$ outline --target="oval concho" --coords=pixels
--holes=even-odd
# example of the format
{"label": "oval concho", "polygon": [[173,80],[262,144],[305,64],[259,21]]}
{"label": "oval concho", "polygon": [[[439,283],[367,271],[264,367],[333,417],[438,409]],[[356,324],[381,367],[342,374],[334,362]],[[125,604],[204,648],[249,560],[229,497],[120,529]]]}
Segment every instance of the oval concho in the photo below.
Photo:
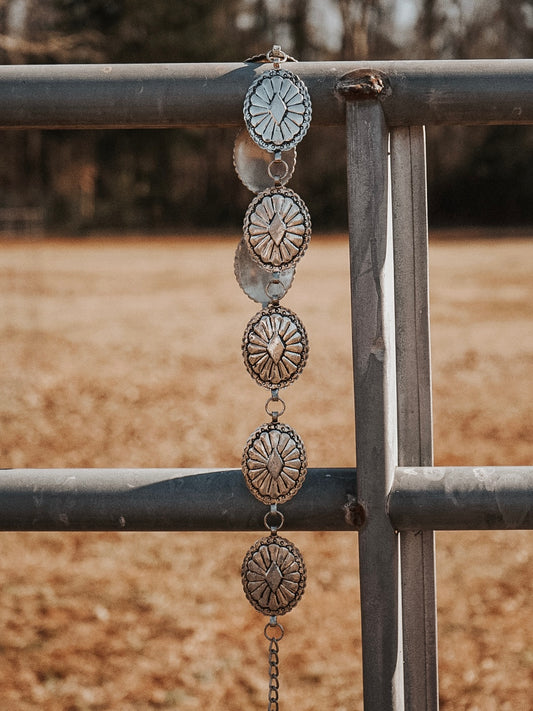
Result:
{"label": "oval concho", "polygon": [[261,426],[249,437],[243,454],[242,465],[242,471],[247,485],[252,494],[259,500],[267,504],[283,503],[291,499],[301,487],[307,472],[307,459],[304,445],[300,437],[290,426],[277,422],[271,422]]}
{"label": "oval concho", "polygon": [[[275,176],[269,174],[269,170],[273,160],[272,155],[257,145],[251,138],[248,132],[243,129],[236,137],[233,154],[233,164],[239,178],[248,189],[257,194],[275,185]],[[285,174],[279,179],[279,183],[283,185],[292,177],[296,162],[296,149],[293,149],[284,155],[283,163],[286,167]]]}
{"label": "oval concho", "polygon": [[278,305],[269,307],[257,313],[248,323],[243,337],[242,350],[245,364],[251,376],[261,385],[270,389],[276,389],[286,387],[298,377],[306,363],[309,349],[307,333],[301,321],[293,312]]}
{"label": "oval concho", "polygon": [[292,283],[295,272],[294,268],[285,270],[276,275],[262,268],[257,262],[252,259],[249,249],[242,238],[236,248],[234,263],[234,271],[238,284],[247,296],[254,301],[266,305],[273,299],[279,300],[286,294]]}
{"label": "oval concho", "polygon": [[307,133],[311,120],[312,109],[308,90],[304,83],[294,74],[286,70],[273,70],[265,71],[252,83],[246,95],[243,110],[246,125],[252,139],[262,148],[272,153],[289,150],[297,145]]}
{"label": "oval concho", "polygon": [[275,616],[284,615],[294,607],[303,595],[306,582],[306,570],[302,555],[296,547],[288,540],[278,536],[269,536],[260,539],[252,546],[245,556],[242,566],[242,579],[244,591],[249,601],[255,609],[266,615]]}
{"label": "oval concho", "polygon": [[250,203],[243,222],[243,236],[252,257],[259,265],[268,271],[275,272],[294,267],[304,254],[311,236],[311,220],[308,209],[299,195],[289,188],[275,187],[262,192]]}

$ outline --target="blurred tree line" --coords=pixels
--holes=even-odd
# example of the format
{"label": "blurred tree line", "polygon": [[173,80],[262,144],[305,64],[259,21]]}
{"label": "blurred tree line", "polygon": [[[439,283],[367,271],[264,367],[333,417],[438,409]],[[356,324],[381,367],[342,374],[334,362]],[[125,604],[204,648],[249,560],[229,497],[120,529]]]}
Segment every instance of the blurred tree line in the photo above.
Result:
{"label": "blurred tree line", "polygon": [[[2,63],[107,63],[240,61],[277,43],[300,60],[520,58],[533,56],[533,0],[486,0],[482,3],[459,0],[174,0],[0,0],[0,53]],[[216,129],[71,131],[10,131],[1,133],[0,208],[43,207],[47,228],[74,231],[105,228],[138,229],[236,228],[251,197],[233,172],[232,153],[235,131]],[[430,216],[433,224],[533,224],[533,135],[529,127],[432,127],[428,133]],[[312,127],[298,154],[298,165],[291,185],[310,204],[315,228],[335,229],[346,225],[344,133],[336,129]]]}

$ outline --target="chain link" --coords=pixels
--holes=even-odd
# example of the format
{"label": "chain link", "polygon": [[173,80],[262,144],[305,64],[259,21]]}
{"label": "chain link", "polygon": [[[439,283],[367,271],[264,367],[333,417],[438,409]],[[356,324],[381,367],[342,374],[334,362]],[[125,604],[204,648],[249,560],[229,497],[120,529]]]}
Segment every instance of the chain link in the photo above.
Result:
{"label": "chain link", "polygon": [[277,621],[276,616],[271,616],[270,621],[265,627],[264,633],[269,643],[269,651],[268,655],[269,667],[268,711],[279,711],[279,642],[282,638],[284,634],[284,629]]}
{"label": "chain link", "polygon": [[266,57],[268,61],[273,63],[274,69],[280,69],[280,63],[286,62],[289,56],[277,45],[273,45],[272,49],[267,52]]}
{"label": "chain link", "polygon": [[[286,409],[286,405],[282,398],[279,397],[279,389],[271,389],[271,397],[267,401],[265,405],[265,410],[268,415],[272,417],[272,422],[276,423],[279,417],[283,415]],[[270,409],[270,406],[275,407],[279,402],[281,410]]]}
{"label": "chain link", "polygon": [[[264,524],[266,528],[270,530],[271,534],[275,536],[278,530],[282,528],[285,519],[283,513],[277,509],[277,504],[270,504],[270,510],[264,515]],[[277,516],[277,522],[274,520]]]}
{"label": "chain link", "polygon": [[276,186],[280,186],[289,174],[290,170],[289,166],[287,162],[281,158],[281,152],[277,158],[278,154],[276,156],[269,164],[267,168],[267,172],[269,176],[274,182]]}

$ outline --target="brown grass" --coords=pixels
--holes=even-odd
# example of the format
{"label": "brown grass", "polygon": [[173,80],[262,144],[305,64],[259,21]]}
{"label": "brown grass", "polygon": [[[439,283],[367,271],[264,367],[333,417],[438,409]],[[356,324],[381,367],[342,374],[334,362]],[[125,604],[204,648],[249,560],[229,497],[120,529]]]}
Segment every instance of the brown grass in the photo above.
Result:
{"label": "brown grass", "polygon": [[[245,438],[264,418],[265,393],[246,374],[239,355],[243,327],[256,309],[232,279],[234,240],[120,240],[103,238],[74,242],[5,242],[0,245],[1,313],[1,467],[238,466]],[[2,533],[1,540],[0,659],[0,708],[12,711],[123,711],[151,709],[265,709],[266,671],[263,619],[245,601],[238,576],[242,557],[255,538],[253,534]],[[533,460],[533,241],[436,241],[431,253],[436,464],[531,464]],[[532,711],[533,676],[532,539],[531,532],[445,533],[437,535],[441,708],[445,711]],[[308,560],[308,588],[298,608],[286,618],[286,635],[281,648],[281,697],[283,709],[343,711],[362,708],[356,534],[334,533],[289,534]],[[344,240],[315,238],[285,302],[299,314],[308,329],[313,350],[301,378],[287,392],[287,417],[305,441],[311,466],[354,464],[347,249]]]}

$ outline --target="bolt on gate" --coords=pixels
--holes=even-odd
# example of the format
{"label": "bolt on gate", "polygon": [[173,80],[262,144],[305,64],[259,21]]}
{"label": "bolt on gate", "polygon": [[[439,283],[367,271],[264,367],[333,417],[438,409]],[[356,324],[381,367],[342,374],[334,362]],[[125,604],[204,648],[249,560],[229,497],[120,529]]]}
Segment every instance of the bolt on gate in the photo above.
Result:
{"label": "bolt on gate", "polygon": [[[300,495],[285,506],[293,530],[359,530],[359,543],[365,711],[436,711],[438,704],[434,545],[433,530],[533,529],[533,467],[434,467],[432,459],[432,420],[428,285],[425,124],[533,124],[533,60],[326,62],[298,63],[298,73],[311,92],[314,124],[346,126],[354,386],[356,421],[356,469],[311,469]],[[241,103],[249,85],[265,65],[225,64],[10,66],[0,68],[0,128],[151,128],[242,125]],[[0,471],[0,530],[262,530],[263,507],[249,495],[240,470],[222,469],[20,469]]]}

